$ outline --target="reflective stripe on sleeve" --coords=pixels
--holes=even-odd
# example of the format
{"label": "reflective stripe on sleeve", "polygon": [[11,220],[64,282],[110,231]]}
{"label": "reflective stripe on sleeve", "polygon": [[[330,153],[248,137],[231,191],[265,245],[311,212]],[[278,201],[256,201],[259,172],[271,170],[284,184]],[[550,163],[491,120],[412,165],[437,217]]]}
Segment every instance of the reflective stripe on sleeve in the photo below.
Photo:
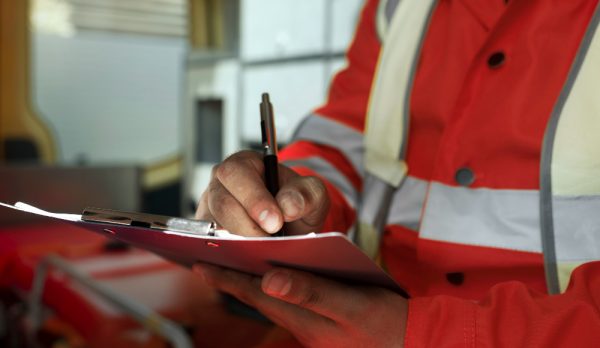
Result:
{"label": "reflective stripe on sleeve", "polygon": [[318,115],[310,115],[305,118],[296,131],[293,137],[293,141],[301,140],[305,140],[335,148],[341,152],[346,157],[358,174],[362,177],[364,176],[363,153],[363,137],[362,133],[354,129],[343,124]]}

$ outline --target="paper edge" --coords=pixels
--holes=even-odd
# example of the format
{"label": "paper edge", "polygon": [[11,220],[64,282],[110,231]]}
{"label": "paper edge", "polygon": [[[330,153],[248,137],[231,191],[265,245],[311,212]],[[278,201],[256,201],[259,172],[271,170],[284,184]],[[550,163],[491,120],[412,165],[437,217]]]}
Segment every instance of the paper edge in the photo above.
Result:
{"label": "paper edge", "polygon": [[[302,235],[296,235],[280,237],[264,236],[266,237],[247,237],[227,232],[221,235],[212,237],[208,236],[197,236],[203,238],[237,240],[260,241],[271,241],[280,239],[283,240],[297,240],[319,238],[323,238],[335,236],[342,236],[351,241],[347,235],[340,232],[329,232],[317,233],[313,232]],[[0,201],[0,206],[28,213],[66,221],[83,223],[87,223],[81,219],[81,215],[77,214],[59,213],[50,212],[36,207],[27,203],[18,201],[13,205],[1,202]],[[162,232],[167,234],[178,235],[188,237],[193,237],[194,235],[187,233],[182,233],[168,230]]]}

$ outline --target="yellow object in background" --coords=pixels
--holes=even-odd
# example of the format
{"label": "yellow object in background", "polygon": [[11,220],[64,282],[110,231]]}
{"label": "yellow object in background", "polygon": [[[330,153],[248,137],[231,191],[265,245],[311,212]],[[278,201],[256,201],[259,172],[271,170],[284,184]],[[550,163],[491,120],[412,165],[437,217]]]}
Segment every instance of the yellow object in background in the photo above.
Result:
{"label": "yellow object in background", "polygon": [[56,148],[50,131],[47,126],[36,114],[31,104],[30,83],[30,60],[29,1],[13,0],[5,0],[0,2],[0,162],[41,162],[46,164],[53,163],[56,159]]}
{"label": "yellow object in background", "polygon": [[195,49],[221,49],[225,48],[225,40],[224,1],[216,0],[189,0],[189,12],[190,16],[189,25],[190,44]]}

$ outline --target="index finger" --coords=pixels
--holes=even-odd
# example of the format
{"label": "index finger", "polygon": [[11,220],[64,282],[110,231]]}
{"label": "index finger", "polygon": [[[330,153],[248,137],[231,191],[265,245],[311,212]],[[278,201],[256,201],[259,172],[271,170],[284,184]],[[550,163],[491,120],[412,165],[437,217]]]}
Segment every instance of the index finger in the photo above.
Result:
{"label": "index finger", "polygon": [[227,159],[217,167],[215,174],[217,178],[221,183],[229,192],[244,208],[252,219],[268,233],[275,233],[280,230],[283,224],[283,216],[274,197],[270,193],[265,186],[263,179],[264,167],[259,154],[251,152],[241,152]]}

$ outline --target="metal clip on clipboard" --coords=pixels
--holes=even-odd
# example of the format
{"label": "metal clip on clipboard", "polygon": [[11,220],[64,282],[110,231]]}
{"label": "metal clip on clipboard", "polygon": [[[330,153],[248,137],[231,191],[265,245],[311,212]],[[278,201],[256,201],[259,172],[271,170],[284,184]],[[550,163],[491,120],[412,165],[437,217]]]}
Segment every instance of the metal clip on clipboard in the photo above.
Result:
{"label": "metal clip on clipboard", "polygon": [[125,212],[114,210],[87,207],[83,212],[81,220],[88,222],[118,225],[125,226],[146,228],[163,231],[168,231],[206,236],[215,236],[216,233],[221,230],[215,222],[189,219],[182,218],[140,213]]}

